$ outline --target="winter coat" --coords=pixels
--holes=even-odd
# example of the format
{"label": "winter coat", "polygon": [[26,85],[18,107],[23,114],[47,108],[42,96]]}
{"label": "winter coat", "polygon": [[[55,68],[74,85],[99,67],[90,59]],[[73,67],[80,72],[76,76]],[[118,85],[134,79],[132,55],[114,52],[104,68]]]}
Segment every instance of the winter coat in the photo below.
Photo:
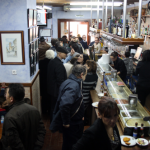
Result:
{"label": "winter coat", "polygon": [[[91,127],[86,130],[85,131],[82,136],[80,140],[78,140],[78,142],[73,146],[72,150],[112,150],[111,143],[106,131],[106,130],[103,123],[101,119],[97,119]],[[121,150],[121,147],[120,136],[116,125],[114,128],[114,129],[116,132],[119,139],[119,144],[117,148],[115,149],[117,150]]]}
{"label": "winter coat", "polygon": [[49,95],[56,97],[57,97],[59,92],[59,88],[62,83],[63,82],[67,79],[67,75],[66,70],[64,66],[62,61],[57,57],[54,58],[54,59],[50,61],[48,65],[47,78],[47,90],[49,91],[47,91]]}
{"label": "winter coat", "polygon": [[126,58],[122,60],[124,61],[127,71],[127,75],[132,75],[133,73],[133,62],[132,58]]}
{"label": "winter coat", "polygon": [[85,51],[86,48],[87,50],[88,48],[87,41],[83,41],[83,40],[79,43],[81,43]]}
{"label": "winter coat", "polygon": [[3,146],[2,150],[40,150],[42,147],[44,143],[44,140],[46,131],[39,112],[35,107],[28,104],[24,103],[23,99],[22,101],[17,102],[10,106],[8,113],[5,116],[5,118],[3,126],[2,139],[1,138],[2,146]]}

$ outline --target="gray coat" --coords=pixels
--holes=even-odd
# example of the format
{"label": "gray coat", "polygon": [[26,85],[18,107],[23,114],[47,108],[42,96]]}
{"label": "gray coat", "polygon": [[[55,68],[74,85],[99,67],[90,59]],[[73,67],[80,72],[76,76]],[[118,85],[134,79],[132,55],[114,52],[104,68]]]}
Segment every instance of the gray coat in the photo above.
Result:
{"label": "gray coat", "polygon": [[132,58],[126,58],[122,60],[124,61],[127,71],[127,75],[129,75],[133,74],[133,62]]}

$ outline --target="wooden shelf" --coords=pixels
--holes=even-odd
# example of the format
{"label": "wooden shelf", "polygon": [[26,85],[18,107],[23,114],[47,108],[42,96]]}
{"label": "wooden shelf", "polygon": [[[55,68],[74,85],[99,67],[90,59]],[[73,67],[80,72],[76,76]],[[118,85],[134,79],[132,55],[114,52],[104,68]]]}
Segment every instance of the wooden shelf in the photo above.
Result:
{"label": "wooden shelf", "polygon": [[144,37],[147,36],[149,39],[150,37],[150,35],[146,35],[142,34],[140,35]]}
{"label": "wooden shelf", "polygon": [[[150,17],[150,15],[143,15],[142,14],[141,19],[144,23],[146,22],[146,18],[149,17]],[[136,23],[138,16],[129,16],[133,18]]]}
{"label": "wooden shelf", "polygon": [[144,43],[144,38],[140,39],[141,38],[125,38],[109,33],[105,32],[101,30],[100,34],[103,35],[101,34],[106,34],[108,36],[112,37],[112,40],[120,44],[125,45],[143,45]]}

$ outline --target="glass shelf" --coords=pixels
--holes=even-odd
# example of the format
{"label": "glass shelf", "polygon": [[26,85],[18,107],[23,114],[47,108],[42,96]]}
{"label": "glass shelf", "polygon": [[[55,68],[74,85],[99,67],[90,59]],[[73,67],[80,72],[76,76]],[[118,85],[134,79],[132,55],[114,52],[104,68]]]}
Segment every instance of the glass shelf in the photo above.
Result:
{"label": "glass shelf", "polygon": [[[118,75],[116,79],[112,79],[111,76],[112,75],[105,75],[104,73],[104,80],[105,86],[107,89],[109,97],[110,96],[115,100],[120,110],[120,119],[124,127],[134,127],[136,122],[137,122],[139,127],[140,127],[142,122],[144,125],[144,127],[150,127],[150,122],[148,121],[144,121],[143,118],[149,116],[149,115],[147,112],[140,103],[138,100],[137,105],[136,107],[131,107],[128,102],[129,95],[133,93],[129,90],[129,88],[124,84],[126,86],[118,86],[117,82],[123,82],[119,76]],[[101,80],[102,78],[101,72],[105,71],[103,72],[111,71],[112,67],[109,65],[104,65],[98,64],[97,74]]]}

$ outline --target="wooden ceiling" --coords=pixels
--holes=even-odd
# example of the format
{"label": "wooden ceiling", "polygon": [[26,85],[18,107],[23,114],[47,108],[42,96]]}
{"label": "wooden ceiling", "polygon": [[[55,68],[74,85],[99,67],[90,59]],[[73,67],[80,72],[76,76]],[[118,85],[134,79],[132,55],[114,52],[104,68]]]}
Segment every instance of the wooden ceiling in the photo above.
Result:
{"label": "wooden ceiling", "polygon": [[[87,1],[91,2],[91,0],[40,0],[36,0],[37,4],[41,4],[39,5],[43,4],[44,1],[44,4],[54,6],[62,6],[66,4],[69,4],[71,2],[87,2]],[[127,4],[129,5],[130,4],[134,4],[134,2],[139,2],[139,0],[127,0]],[[118,2],[122,2],[125,0],[113,0],[117,2],[120,1]],[[93,2],[96,1],[95,2],[98,0],[92,0]],[[107,0],[110,1],[112,0]],[[142,0],[145,1],[147,0]]]}

